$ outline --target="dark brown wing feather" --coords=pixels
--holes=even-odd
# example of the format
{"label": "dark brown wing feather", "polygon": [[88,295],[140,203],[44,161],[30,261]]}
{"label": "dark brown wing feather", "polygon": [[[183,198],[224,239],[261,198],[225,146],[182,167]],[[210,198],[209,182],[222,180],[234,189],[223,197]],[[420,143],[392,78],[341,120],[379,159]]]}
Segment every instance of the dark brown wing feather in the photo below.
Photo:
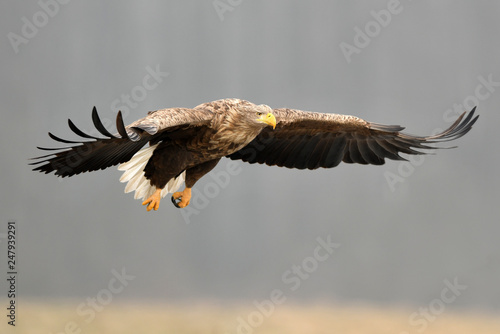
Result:
{"label": "dark brown wing feather", "polygon": [[238,159],[251,163],[259,163],[284,167],[302,169],[315,169],[320,167],[329,168],[337,166],[340,162],[366,164],[381,165],[385,163],[385,158],[396,160],[406,160],[398,154],[403,153],[413,155],[426,153],[418,150],[436,149],[429,144],[457,139],[468,132],[477,119],[475,108],[466,116],[465,112],[445,131],[437,135],[421,137],[402,133],[403,127],[395,125],[385,125],[367,122],[354,116],[314,113],[288,109],[277,109],[273,110],[278,122],[275,130],[267,128],[243,149],[228,156],[234,160]]}
{"label": "dark brown wing feather", "polygon": [[29,165],[40,165],[32,170],[47,173],[53,172],[57,175],[63,177],[79,174],[83,172],[99,170],[127,161],[148,142],[156,142],[168,139],[170,135],[180,136],[180,132],[187,131],[194,127],[204,126],[210,123],[213,115],[210,111],[179,108],[165,109],[152,112],[147,116],[125,127],[123,123],[121,112],[117,114],[116,123],[118,134],[111,134],[103,125],[94,106],[92,113],[92,119],[96,129],[107,138],[100,138],[85,133],[75,126],[72,121],[68,120],[69,127],[76,134],[83,138],[96,139],[92,141],[71,141],[60,138],[49,132],[49,136],[56,141],[68,144],[78,144],[74,146],[61,148],[37,148],[48,151],[59,151],[51,154],[34,158],[39,160]]}

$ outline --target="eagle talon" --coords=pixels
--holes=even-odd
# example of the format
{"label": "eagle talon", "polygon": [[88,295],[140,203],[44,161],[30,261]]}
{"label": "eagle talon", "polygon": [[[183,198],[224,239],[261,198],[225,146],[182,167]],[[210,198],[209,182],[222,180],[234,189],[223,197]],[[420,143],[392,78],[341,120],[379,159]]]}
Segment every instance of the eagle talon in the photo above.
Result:
{"label": "eagle talon", "polygon": [[142,203],[142,205],[147,205],[147,211],[150,211],[154,209],[155,211],[158,210],[161,198],[161,189],[157,189],[151,196]]}
{"label": "eagle talon", "polygon": [[[173,195],[171,198],[171,200],[173,204],[176,208],[182,208],[177,204],[180,203],[180,198],[175,199]],[[179,199],[179,202],[177,202],[177,199]]]}
{"label": "eagle talon", "polygon": [[181,192],[176,192],[172,194],[171,200],[175,207],[179,208],[183,208],[189,205],[191,197],[191,188],[186,188]]}

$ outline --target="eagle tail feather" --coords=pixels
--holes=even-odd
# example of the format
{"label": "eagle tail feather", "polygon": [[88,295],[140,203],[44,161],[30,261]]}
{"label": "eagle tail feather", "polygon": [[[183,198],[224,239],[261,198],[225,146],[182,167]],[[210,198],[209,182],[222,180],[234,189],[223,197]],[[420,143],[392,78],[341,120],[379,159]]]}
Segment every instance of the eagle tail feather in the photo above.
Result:
{"label": "eagle tail feather", "polygon": [[[158,145],[158,144],[141,149],[128,161],[119,165],[118,170],[123,171],[124,172],[120,179],[121,182],[127,182],[124,193],[135,191],[134,199],[142,199],[144,200],[150,197],[156,190],[156,186],[151,185],[150,181],[144,176],[144,168]],[[172,193],[179,189],[185,178],[185,172],[184,172],[174,178],[172,178],[162,190],[161,197],[165,197],[168,193]]]}

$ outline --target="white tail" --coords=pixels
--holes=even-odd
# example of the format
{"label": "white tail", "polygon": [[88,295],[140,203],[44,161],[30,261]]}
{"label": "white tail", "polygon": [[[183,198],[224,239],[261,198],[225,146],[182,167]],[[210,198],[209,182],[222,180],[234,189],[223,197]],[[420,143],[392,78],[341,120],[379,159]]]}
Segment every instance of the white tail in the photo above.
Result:
{"label": "white tail", "polygon": [[[151,196],[156,191],[156,187],[151,185],[149,180],[144,177],[144,169],[148,161],[152,155],[158,144],[147,147],[140,150],[128,161],[119,165],[117,169],[124,172],[120,179],[121,182],[128,182],[125,188],[125,194],[135,190],[134,199],[142,198],[144,200]],[[162,190],[161,197],[165,197],[168,193],[172,193],[178,190],[185,178],[185,171],[174,179],[171,179]]]}

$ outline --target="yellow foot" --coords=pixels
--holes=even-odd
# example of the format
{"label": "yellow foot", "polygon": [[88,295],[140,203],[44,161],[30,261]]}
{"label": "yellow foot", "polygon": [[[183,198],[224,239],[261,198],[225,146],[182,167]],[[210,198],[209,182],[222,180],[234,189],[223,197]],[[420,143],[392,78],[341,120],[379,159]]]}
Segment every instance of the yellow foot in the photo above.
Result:
{"label": "yellow foot", "polygon": [[[173,204],[178,208],[183,208],[189,205],[191,197],[191,188],[186,188],[181,192],[174,192],[171,199]],[[180,199],[179,203],[176,201]]]}
{"label": "yellow foot", "polygon": [[151,196],[142,203],[142,205],[148,205],[147,207],[147,211],[151,211],[153,208],[155,211],[158,210],[161,198],[161,189],[157,189]]}

